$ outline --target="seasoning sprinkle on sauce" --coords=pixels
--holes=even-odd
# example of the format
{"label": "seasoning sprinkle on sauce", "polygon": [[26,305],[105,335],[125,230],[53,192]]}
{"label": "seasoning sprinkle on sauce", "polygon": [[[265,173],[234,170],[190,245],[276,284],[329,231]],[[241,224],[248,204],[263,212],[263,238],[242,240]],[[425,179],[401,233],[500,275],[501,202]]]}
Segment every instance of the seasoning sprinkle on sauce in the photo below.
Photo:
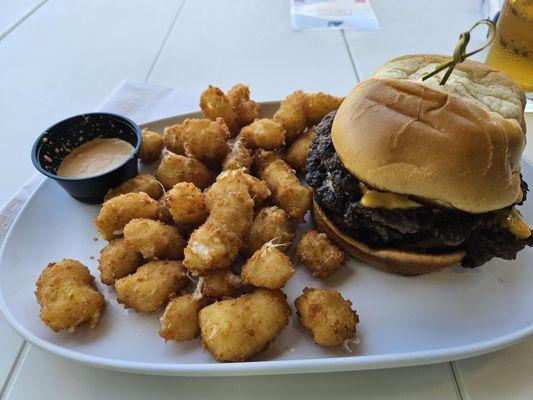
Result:
{"label": "seasoning sprinkle on sauce", "polygon": [[57,175],[68,178],[83,178],[97,175],[108,171],[121,164],[129,158],[134,153],[134,147],[129,143],[123,140],[116,138],[96,138],[75,148],[62,161],[57,171]]}

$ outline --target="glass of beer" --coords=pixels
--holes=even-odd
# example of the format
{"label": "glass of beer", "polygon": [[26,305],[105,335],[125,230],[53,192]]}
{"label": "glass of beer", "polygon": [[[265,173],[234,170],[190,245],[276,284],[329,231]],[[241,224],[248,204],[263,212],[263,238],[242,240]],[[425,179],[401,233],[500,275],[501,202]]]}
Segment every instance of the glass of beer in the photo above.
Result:
{"label": "glass of beer", "polygon": [[508,73],[524,90],[527,94],[529,100],[533,100],[533,0],[505,0],[504,4],[497,23],[497,30],[495,38],[487,57],[486,63],[497,69]]}

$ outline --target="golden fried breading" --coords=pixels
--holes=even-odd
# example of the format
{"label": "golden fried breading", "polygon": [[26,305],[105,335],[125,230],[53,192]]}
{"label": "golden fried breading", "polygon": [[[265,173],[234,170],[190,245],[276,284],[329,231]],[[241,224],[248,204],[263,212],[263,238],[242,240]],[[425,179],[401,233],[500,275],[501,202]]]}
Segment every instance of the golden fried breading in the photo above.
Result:
{"label": "golden fried breading", "polygon": [[212,210],[218,200],[223,198],[233,191],[236,186],[242,185],[246,186],[256,206],[261,204],[272,194],[267,184],[267,183],[249,174],[243,169],[238,170],[227,170],[218,175],[215,183],[210,187],[206,193],[206,204],[208,209]]}
{"label": "golden fried breading", "polygon": [[249,124],[259,116],[260,105],[250,99],[250,91],[248,85],[236,84],[227,92],[227,96],[233,109],[237,112],[241,126]]}
{"label": "golden fried breading", "polygon": [[109,190],[104,197],[104,202],[119,195],[129,193],[138,193],[143,192],[147,194],[156,201],[162,196],[164,191],[162,185],[157,181],[153,175],[147,174],[143,174],[125,181],[115,188]]}
{"label": "golden fried breading", "polygon": [[305,110],[307,118],[309,123],[313,125],[317,124],[330,112],[334,110],[338,109],[344,98],[340,97],[336,97],[322,92],[307,94],[305,96]]}
{"label": "golden fried breading", "polygon": [[204,222],[207,217],[207,210],[205,204],[205,198],[203,192],[192,183],[182,182],[177,184],[168,192],[165,200],[169,210],[175,223],[181,226],[196,226]]}
{"label": "golden fried breading", "polygon": [[305,107],[306,103],[306,95],[300,90],[298,90],[286,97],[286,99],[281,102],[280,107],[274,115],[273,119],[283,125],[286,131],[286,142],[290,143],[298,136],[303,133],[308,124]]}
{"label": "golden fried breading", "polygon": [[247,172],[252,168],[254,158],[252,150],[246,147],[243,138],[237,137],[234,141],[230,143],[230,149],[222,163],[222,170],[234,170],[244,168]]}
{"label": "golden fried breading", "polygon": [[285,295],[279,290],[257,289],[255,291],[235,299],[229,299],[220,301],[203,308],[199,314],[199,319],[203,346],[219,361],[243,361],[268,347],[269,343],[273,341],[287,324],[291,311],[287,303]]}
{"label": "golden fried breading", "polygon": [[286,138],[285,128],[278,122],[271,119],[264,118],[262,119],[257,119],[249,125],[242,128],[239,135],[244,139],[246,145],[251,148],[261,148],[269,150],[273,150],[282,147],[285,143],[285,136]]}
{"label": "golden fried breading", "polygon": [[205,274],[199,279],[203,279],[201,287],[201,292],[204,296],[215,299],[235,296],[241,288],[242,284],[240,277],[234,274],[229,270],[215,270]]}
{"label": "golden fried breading", "polygon": [[159,335],[166,340],[184,341],[193,339],[199,336],[200,330],[198,316],[199,311],[208,303],[204,297],[196,298],[189,294],[185,294],[178,297],[173,297],[167,305],[163,314],[160,318],[160,327]]}
{"label": "golden fried breading", "polygon": [[227,192],[224,197],[217,198],[215,204],[213,201],[209,204],[210,214],[209,218],[215,221],[219,224],[226,226],[226,228],[234,233],[242,240],[248,235],[253,221],[254,209],[254,203],[245,185],[236,185],[232,189]]}
{"label": "golden fried breading", "polygon": [[210,219],[224,225],[238,236],[242,241],[249,232],[253,219],[254,202],[251,193],[255,186],[259,184],[256,178],[242,172],[242,170],[232,170],[220,174],[215,183],[210,187],[206,193],[206,205],[210,212]]}
{"label": "golden fried breading", "polygon": [[163,137],[164,144],[167,149],[172,152],[179,155],[184,155],[185,153],[184,144],[182,139],[183,125],[181,124],[176,124],[165,128],[164,130]]}
{"label": "golden fried breading", "polygon": [[200,99],[200,107],[206,118],[213,120],[217,118],[222,118],[233,134],[237,134],[240,127],[238,114],[233,108],[229,100],[223,92],[218,87],[210,86],[202,92]]}
{"label": "golden fried breading", "polygon": [[152,162],[159,158],[164,146],[164,142],[162,137],[158,133],[144,129],[142,132],[142,144],[139,153],[139,158],[144,162]]}
{"label": "golden fried breading", "polygon": [[160,206],[159,220],[168,225],[170,225],[174,224],[174,220],[172,215],[170,212],[169,208],[166,203],[165,198],[167,196],[164,196],[159,200]]}
{"label": "golden fried breading", "polygon": [[186,119],[183,124],[182,139],[186,155],[197,159],[209,165],[219,165],[228,152],[229,148],[227,141],[231,136],[228,128],[221,117],[213,121],[208,119]]}
{"label": "golden fried breading", "polygon": [[177,260],[182,256],[185,243],[183,238],[176,227],[167,225],[161,222],[148,219],[132,219],[124,228],[124,237],[127,245],[131,246],[136,250],[142,254],[143,258],[150,259]]}
{"label": "golden fried breading", "polygon": [[315,230],[310,230],[303,235],[297,246],[297,255],[307,268],[311,270],[314,277],[321,278],[327,278],[337,271],[345,263],[345,257],[344,252],[334,245],[324,233],[319,233]]}
{"label": "golden fried breading", "polygon": [[244,239],[249,232],[253,221],[254,202],[252,196],[257,199],[263,198],[270,193],[265,183],[247,174],[242,170],[228,170],[220,174],[215,182],[206,193],[206,206],[210,213],[205,223],[192,233],[185,251],[184,265],[196,275],[205,273],[211,269],[224,269],[230,266],[236,257],[243,244]]}
{"label": "golden fried breading", "polygon": [[298,179],[294,171],[282,160],[274,153],[261,150],[256,156],[255,163],[259,178],[266,182],[272,193],[272,202],[282,208],[291,217],[298,220],[303,220],[305,213],[310,209],[312,192],[311,189],[302,185]]}
{"label": "golden fried breading", "polygon": [[100,276],[102,283],[109,285],[113,285],[116,280],[135,272],[142,263],[143,259],[140,253],[134,249],[131,245],[126,244],[124,238],[119,238],[111,241],[100,251],[99,266]]}
{"label": "golden fried breading", "polygon": [[172,188],[176,183],[183,182],[189,182],[194,183],[198,188],[203,189],[210,185],[213,179],[211,171],[200,161],[193,158],[183,156],[172,153],[168,153],[164,157],[159,166],[156,173],[156,177],[163,185],[167,190]]}
{"label": "golden fried breading", "polygon": [[40,306],[40,318],[49,328],[56,332],[62,330],[72,332],[79,326],[88,322],[92,329],[96,326],[105,305],[104,297],[96,289],[93,277],[86,266],[75,260],[65,259],[56,263],[50,263],[41,273],[36,283],[36,289],[35,293],[37,301]]}
{"label": "golden fried breading", "polygon": [[330,289],[319,289],[305,288],[302,295],[295,300],[295,304],[299,321],[302,326],[308,329],[311,336],[317,345],[329,347],[341,345],[346,341],[355,337],[356,333],[356,325],[359,321],[356,311],[352,310],[352,304],[349,300],[345,300],[338,291]]}
{"label": "golden fried breading", "polygon": [[245,255],[250,256],[264,244],[270,242],[277,245],[280,250],[284,251],[288,249],[294,237],[294,227],[285,211],[277,206],[263,207],[255,216],[243,251]]}
{"label": "golden fried breading", "polygon": [[283,287],[292,276],[294,272],[293,265],[288,256],[281,251],[273,244],[269,242],[264,244],[261,248],[254,253],[252,257],[248,259],[243,268],[241,273],[241,277],[244,283],[252,284],[257,287],[262,287],[270,289],[279,289]]}
{"label": "golden fried breading", "polygon": [[170,296],[186,286],[189,281],[180,261],[163,260],[161,261],[152,261],[140,266],[135,273],[120,279],[115,282],[115,287],[117,294],[117,299],[119,303],[123,304],[125,308],[132,308],[138,312],[145,312],[149,313],[159,311],[168,301]]}
{"label": "golden fried breading", "polygon": [[148,194],[143,192],[139,193],[128,193],[114,197],[104,203],[95,222],[98,229],[103,238],[109,241],[116,237],[121,236],[124,226],[133,219],[138,218],[144,218],[158,220],[160,211],[160,204],[155,200],[151,198]]}
{"label": "golden fried breading", "polygon": [[297,171],[300,172],[305,172],[306,170],[307,157],[313,140],[316,135],[316,132],[314,128],[308,130],[303,134],[296,139],[286,151],[283,157],[287,164]]}
{"label": "golden fried breading", "polygon": [[192,233],[184,251],[184,266],[190,270],[195,275],[201,275],[213,269],[225,269],[230,266],[237,256],[239,251],[242,246],[242,239],[224,225],[208,218],[206,222]]}

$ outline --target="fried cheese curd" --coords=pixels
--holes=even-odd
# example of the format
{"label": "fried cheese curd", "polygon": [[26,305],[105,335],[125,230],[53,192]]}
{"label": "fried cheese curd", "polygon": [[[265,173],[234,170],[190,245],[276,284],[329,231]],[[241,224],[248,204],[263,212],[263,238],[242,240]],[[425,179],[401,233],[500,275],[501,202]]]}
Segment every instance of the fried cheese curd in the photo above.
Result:
{"label": "fried cheese curd", "polygon": [[40,306],[40,318],[49,328],[56,332],[63,330],[72,332],[79,326],[88,323],[91,328],[95,327],[103,311],[105,304],[104,297],[95,289],[94,278],[86,266],[76,260],[65,259],[56,263],[50,263],[41,273],[36,283],[36,289],[35,293],[37,301]]}
{"label": "fried cheese curd", "polygon": [[261,148],[269,150],[274,150],[285,145],[286,132],[284,127],[280,123],[271,119],[263,118],[254,121],[249,125],[242,128],[239,135],[244,139],[246,146],[256,149]]}
{"label": "fried cheese curd", "polygon": [[286,129],[286,139],[287,143],[290,143],[304,131],[308,124],[306,112],[306,96],[304,92],[300,90],[298,90],[286,97],[280,104],[279,108],[274,115],[273,119],[281,124]]}
{"label": "fried cheese curd", "polygon": [[242,282],[240,277],[229,270],[214,270],[205,274],[201,278],[200,291],[202,295],[212,299],[217,299],[225,297],[232,297],[238,294],[242,286]]}
{"label": "fried cheese curd", "polygon": [[213,179],[212,174],[208,167],[198,160],[193,158],[175,154],[173,153],[168,153],[163,158],[156,172],[156,177],[158,181],[162,183],[165,189],[171,189],[176,183],[183,182],[191,182],[201,189],[203,189],[210,185]]}
{"label": "fried cheese curd", "polygon": [[209,210],[213,209],[219,201],[223,201],[223,197],[230,193],[238,187],[246,187],[256,205],[264,203],[270,196],[271,192],[266,182],[263,181],[250,174],[243,169],[238,170],[233,170],[223,171],[217,178],[216,183],[211,186],[206,193],[206,204]]}
{"label": "fried cheese curd", "polygon": [[247,174],[242,169],[225,171],[218,176],[216,181],[206,193],[206,205],[210,213],[205,223],[192,233],[185,251],[184,265],[195,275],[199,275],[211,269],[224,269],[229,267],[237,256],[251,227],[253,219],[254,199],[258,202],[263,201],[271,194],[265,183],[252,176]]}
{"label": "fried cheese curd", "polygon": [[139,153],[139,158],[144,162],[152,162],[159,158],[164,146],[164,142],[162,137],[158,133],[144,129],[142,132],[142,144]]}
{"label": "fried cheese curd", "polygon": [[279,290],[257,289],[253,292],[234,299],[222,300],[203,308],[199,314],[199,320],[203,347],[209,351],[217,360],[233,362],[246,360],[255,354],[267,348],[270,343],[276,338],[288,322],[291,310],[286,300],[286,296]]}
{"label": "fried cheese curd", "polygon": [[344,98],[340,97],[333,96],[322,92],[305,94],[305,111],[308,121],[309,125],[315,125],[319,123],[328,113],[334,110],[338,109]]}
{"label": "fried cheese curd", "polygon": [[240,122],[242,126],[249,124],[257,118],[259,117],[260,105],[250,99],[250,91],[248,86],[243,84],[236,84],[227,92],[227,96],[233,109],[237,112]]}
{"label": "fried cheese curd", "polygon": [[243,253],[249,257],[266,243],[271,242],[279,247],[278,249],[284,251],[288,249],[294,237],[294,227],[287,213],[282,209],[276,206],[270,206],[264,207],[255,215],[244,249],[243,247]]}
{"label": "fried cheese curd", "polygon": [[186,156],[195,158],[209,165],[215,166],[219,166],[221,162],[228,152],[229,148],[227,142],[231,135],[229,130],[222,118],[216,118],[215,120],[205,119],[186,119],[183,124],[183,128],[181,136]]}
{"label": "fried cheese curd", "polygon": [[202,297],[198,298],[190,294],[184,294],[180,296],[173,296],[166,307],[164,312],[160,319],[160,329],[159,334],[163,339],[167,340],[184,341],[193,339],[199,336],[200,332],[198,313],[204,307],[208,304],[208,300]]}
{"label": "fried cheese curd", "polygon": [[294,272],[293,264],[288,256],[281,251],[273,244],[270,242],[264,244],[261,248],[254,253],[252,257],[248,259],[243,268],[241,274],[242,281],[247,284],[251,284],[257,287],[262,287],[270,289],[279,289],[283,287],[292,276]]}
{"label": "fried cheese curd", "polygon": [[306,172],[307,157],[313,140],[316,135],[316,132],[314,128],[311,128],[304,133],[295,140],[288,148],[284,154],[283,158],[289,166],[299,172]]}
{"label": "fried cheese curd", "polygon": [[128,193],[120,195],[104,202],[95,223],[100,233],[105,240],[109,241],[116,237],[121,236],[124,226],[133,219],[138,218],[144,218],[156,220],[159,218],[160,210],[160,204],[155,200],[151,198],[148,194],[142,192],[140,193]]}
{"label": "fried cheese curd", "polygon": [[209,189],[206,194],[206,203],[210,212],[210,216],[211,220],[223,225],[237,235],[242,242],[248,234],[253,220],[253,213],[254,203],[248,188],[244,185],[237,184],[235,185],[229,185],[225,187],[224,197],[212,196]]}
{"label": "fried cheese curd", "polygon": [[244,169],[224,171],[218,175],[216,181],[207,191],[205,197],[205,203],[207,207],[211,212],[224,202],[226,198],[230,198],[243,189],[247,190],[256,205],[264,203],[269,198],[271,194],[270,190],[265,182],[248,173]]}
{"label": "fried cheese curd", "polygon": [[234,136],[238,133],[240,126],[239,116],[232,106],[228,98],[220,88],[209,85],[207,89],[203,91],[200,97],[200,107],[205,117],[211,120],[215,120],[218,118],[222,118]]}
{"label": "fried cheese curd", "polygon": [[131,246],[140,253],[141,253],[144,259],[153,260],[176,260],[182,257],[185,241],[176,227],[167,225],[160,221],[156,221],[148,219],[132,219],[124,228],[124,237],[127,245]]}
{"label": "fried cheese curd", "polygon": [[128,275],[135,272],[142,264],[143,260],[142,255],[132,246],[127,244],[124,238],[119,238],[111,241],[100,252],[99,264],[100,278],[102,282],[107,285],[114,285],[115,281]]}
{"label": "fried cheese curd", "polygon": [[142,174],[125,181],[115,188],[109,190],[104,197],[104,202],[122,194],[131,193],[138,193],[143,192],[147,194],[156,201],[162,196],[164,191],[161,183],[159,183],[153,175],[147,174]]}
{"label": "fried cheese curd", "polygon": [[336,272],[345,262],[345,253],[332,243],[325,233],[319,233],[315,230],[310,230],[303,235],[297,246],[297,256],[308,269],[312,271],[313,276],[319,278],[327,278]]}
{"label": "fried cheese curd", "polygon": [[273,152],[261,150],[256,156],[254,165],[259,178],[266,182],[272,193],[272,199],[273,203],[283,209],[290,217],[303,222],[304,216],[309,209],[311,204],[312,190],[302,185],[293,170]]}
{"label": "fried cheese curd", "polygon": [[295,306],[297,310],[298,319],[301,325],[307,329],[315,343],[320,346],[331,347],[341,345],[356,337],[356,325],[359,321],[356,311],[352,310],[352,304],[349,300],[345,300],[338,291],[330,289],[319,289],[305,288],[302,295],[295,300]]}
{"label": "fried cheese curd", "polygon": [[224,269],[229,267],[235,259],[243,245],[243,241],[250,229],[253,219],[254,202],[251,195],[252,181],[255,185],[254,179],[240,170],[230,170],[222,173],[206,193],[206,204],[210,213],[205,223],[193,232],[190,237],[185,252],[184,265],[196,276],[212,269]]}
{"label": "fried cheese curd", "polygon": [[164,145],[169,151],[179,155],[184,155],[185,153],[184,144],[182,138],[183,128],[183,124],[175,124],[170,126],[169,126],[164,129],[163,137]]}
{"label": "fried cheese curd", "polygon": [[166,204],[174,222],[179,226],[196,226],[204,222],[207,217],[207,210],[205,204],[205,197],[202,191],[192,183],[184,182],[176,184],[167,194],[165,200]]}
{"label": "fried cheese curd", "polygon": [[227,229],[225,225],[215,220],[208,218],[206,222],[192,233],[184,252],[184,265],[190,270],[193,275],[202,275],[213,269],[224,269],[230,266],[237,256],[239,250],[242,245],[242,241],[237,234]]}
{"label": "fried cheese curd", "polygon": [[243,138],[237,137],[235,140],[231,141],[229,145],[230,149],[222,163],[222,170],[234,170],[243,168],[247,171],[250,171],[254,161],[253,151],[247,147],[244,142]]}
{"label": "fried cheese curd", "polygon": [[180,261],[162,260],[160,261],[152,261],[143,265],[134,273],[116,281],[115,286],[118,302],[124,305],[125,308],[131,308],[138,312],[142,312],[151,313],[160,310],[169,300],[171,295],[182,289],[188,284],[189,280]]}

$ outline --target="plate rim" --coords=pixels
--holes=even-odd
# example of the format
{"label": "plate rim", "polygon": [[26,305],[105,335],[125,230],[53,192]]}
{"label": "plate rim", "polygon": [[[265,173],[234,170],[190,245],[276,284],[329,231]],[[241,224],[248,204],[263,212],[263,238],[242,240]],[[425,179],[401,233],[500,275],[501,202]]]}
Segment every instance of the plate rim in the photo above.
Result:
{"label": "plate rim", "polygon": [[[4,298],[4,294],[0,287],[0,310],[13,329],[28,342],[48,352],[85,365],[107,369],[129,372],[158,375],[189,376],[240,376],[265,375],[351,371],[413,366],[453,361],[488,353],[502,349],[523,340],[533,334],[533,321],[527,326],[519,330],[488,340],[459,346],[409,352],[373,355],[315,358],[296,360],[273,360],[227,363],[161,363],[130,361],[94,356],[61,347],[36,336],[19,323],[12,314]],[[0,250],[0,263],[4,258],[4,253],[19,220],[34,197],[48,184],[53,184],[50,179],[44,179],[31,193],[15,217],[5,237]],[[142,127],[164,123],[191,116],[201,111],[197,111],[154,120],[139,125]],[[526,156],[521,161],[529,168],[533,168]],[[264,105],[273,105],[280,101],[259,102]]]}

